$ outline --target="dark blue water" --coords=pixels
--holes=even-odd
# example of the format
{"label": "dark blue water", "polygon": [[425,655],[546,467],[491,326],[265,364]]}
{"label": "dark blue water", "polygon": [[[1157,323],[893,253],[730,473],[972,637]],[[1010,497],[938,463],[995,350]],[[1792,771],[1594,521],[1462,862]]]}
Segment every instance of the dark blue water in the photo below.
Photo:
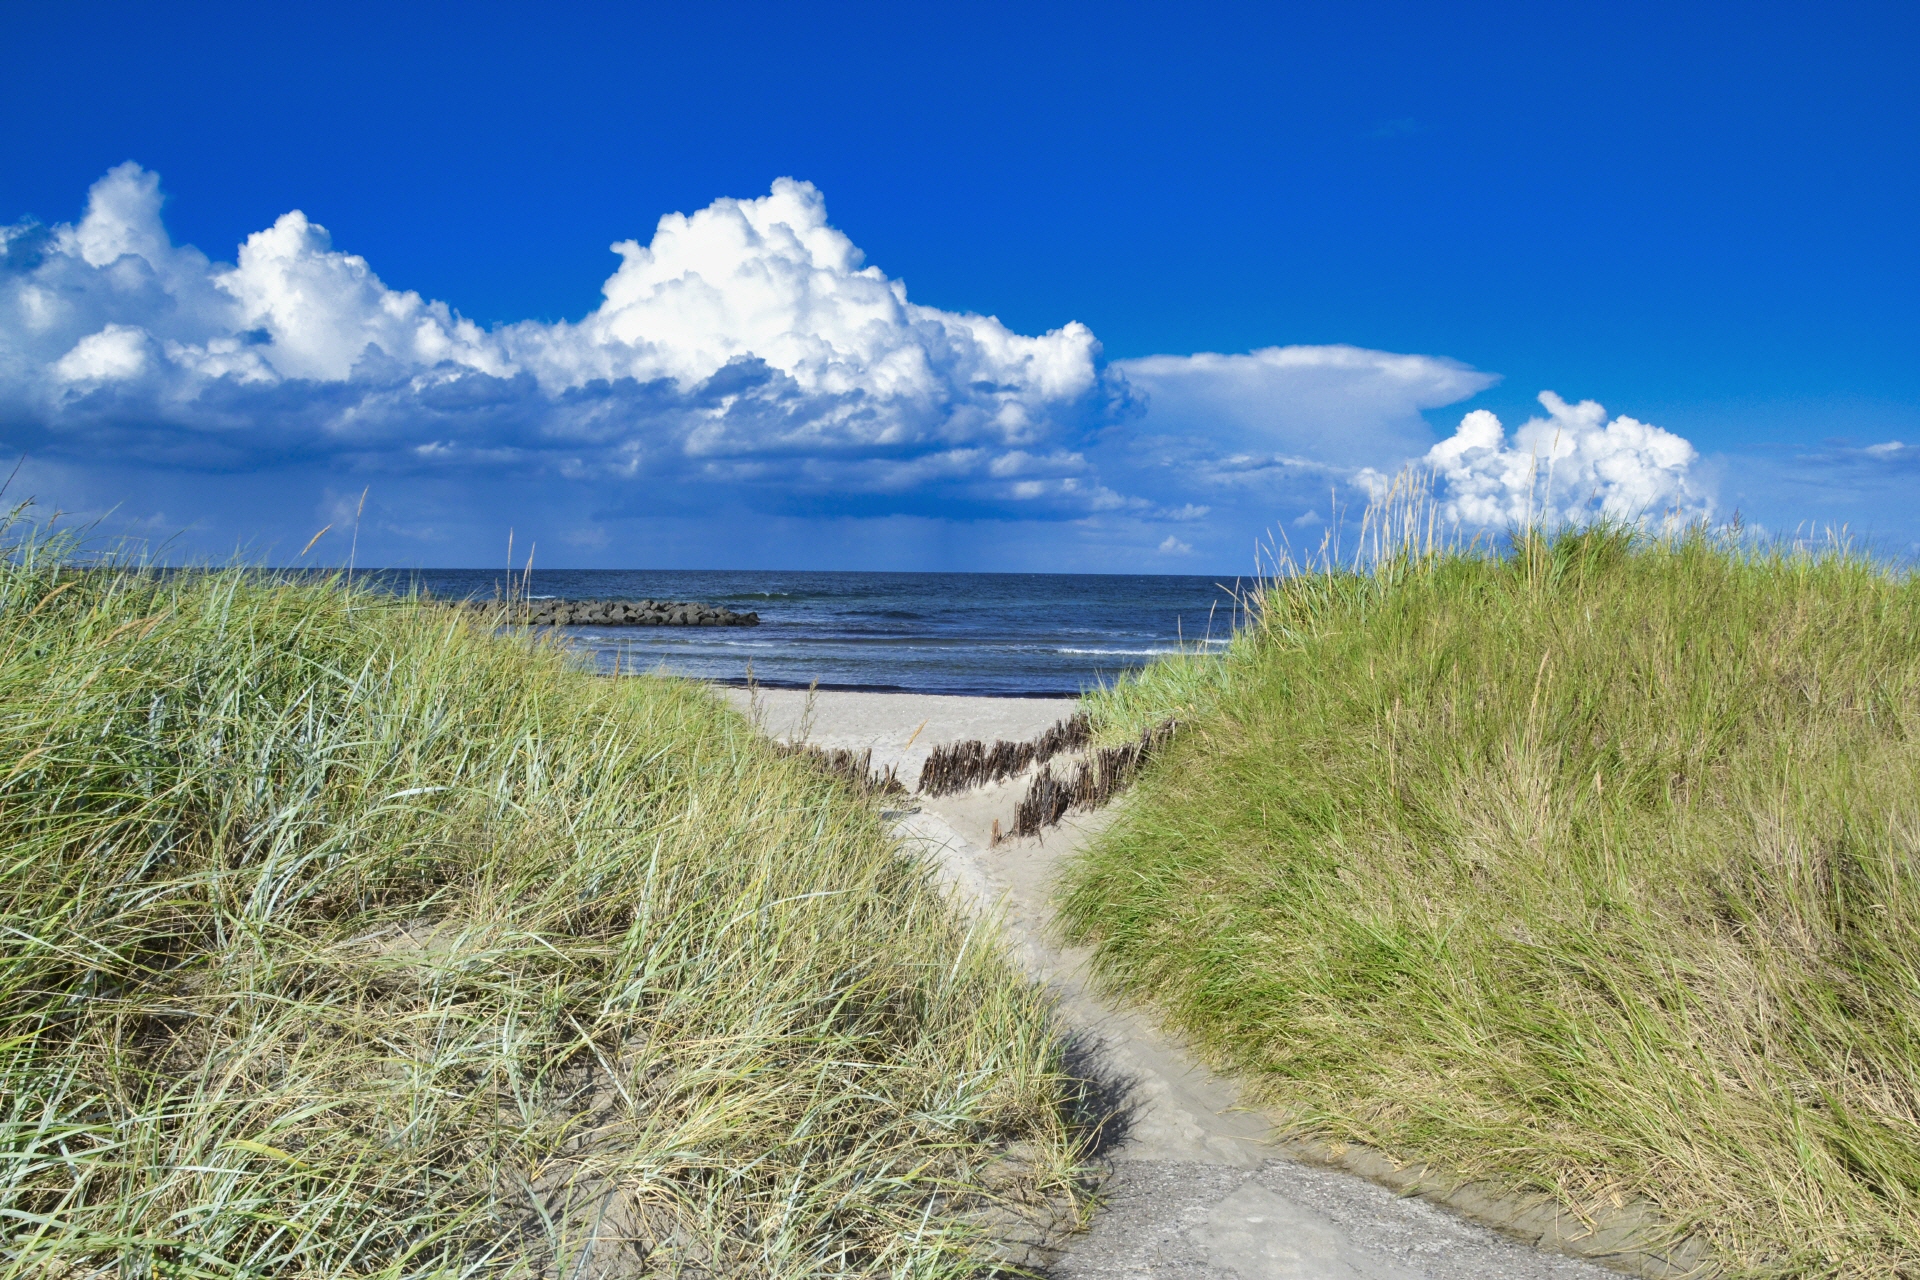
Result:
{"label": "dark blue water", "polygon": [[[751,667],[755,679],[769,685],[875,689],[957,694],[1072,695],[1179,647],[1223,643],[1234,625],[1233,582],[1206,577],[1101,575],[534,570],[525,594],[580,599],[688,599],[760,614],[756,628],[560,628],[567,642],[608,670],[658,670],[711,680],[740,683]],[[497,571],[421,570],[376,575],[393,589],[415,584],[443,598],[494,598],[505,586],[505,575]]]}

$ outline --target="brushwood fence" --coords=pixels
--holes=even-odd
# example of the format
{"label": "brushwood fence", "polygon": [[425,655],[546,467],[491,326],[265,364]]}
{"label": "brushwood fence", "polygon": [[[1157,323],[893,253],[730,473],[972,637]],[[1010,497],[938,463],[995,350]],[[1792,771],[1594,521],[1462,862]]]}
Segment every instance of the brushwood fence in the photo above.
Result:
{"label": "brushwood fence", "polygon": [[1071,775],[1055,776],[1050,765],[1043,764],[1015,811],[1012,836],[1037,836],[1044,828],[1056,825],[1072,808],[1091,809],[1100,807],[1131,783],[1148,761],[1172,740],[1178,729],[1178,721],[1170,720],[1144,731],[1138,741],[1097,751],[1091,759],[1078,764]]}
{"label": "brushwood fence", "polygon": [[906,794],[906,786],[898,780],[896,765],[877,771],[872,768],[872,748],[857,752],[838,748],[829,749],[806,743],[777,743],[776,748],[781,754],[808,759],[821,769],[847,781],[859,792],[866,795],[885,795]]}
{"label": "brushwood fence", "polygon": [[936,797],[955,793],[1014,776],[1036,763],[1043,764],[1061,752],[1076,751],[1086,747],[1092,738],[1089,716],[1078,713],[1052,726],[1035,740],[1013,743],[998,739],[990,747],[977,738],[934,748],[923,765],[917,786],[918,793]]}
{"label": "brushwood fence", "polygon": [[[1013,743],[998,739],[990,746],[976,739],[934,748],[922,768],[916,791],[937,798],[1015,776],[1037,763],[1040,767],[1015,811],[1011,836],[1032,836],[1058,823],[1071,809],[1098,809],[1126,787],[1178,731],[1178,721],[1168,720],[1143,732],[1139,740],[1093,752],[1090,758],[1077,762],[1070,773],[1055,774],[1050,761],[1060,754],[1085,750],[1091,742],[1091,722],[1083,712],[1058,722],[1035,740]],[[907,789],[897,776],[897,766],[874,770],[871,748],[859,751],[788,742],[775,744],[782,754],[803,757],[825,771],[845,780],[863,795],[904,795]],[[993,824],[998,843],[999,824]]]}

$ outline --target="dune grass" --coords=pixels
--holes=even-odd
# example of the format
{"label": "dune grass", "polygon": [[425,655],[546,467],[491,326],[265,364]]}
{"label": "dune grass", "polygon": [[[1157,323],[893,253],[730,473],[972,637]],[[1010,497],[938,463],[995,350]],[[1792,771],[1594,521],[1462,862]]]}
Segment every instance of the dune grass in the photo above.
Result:
{"label": "dune grass", "polygon": [[1224,651],[1187,645],[1155,659],[1150,665],[1120,675],[1109,683],[1090,686],[1082,691],[1081,704],[1089,716],[1091,741],[1097,747],[1114,747],[1138,740],[1142,733],[1170,719],[1185,724],[1203,715],[1228,693],[1230,682],[1242,666],[1237,651],[1246,648],[1252,632],[1242,630]]}
{"label": "dune grass", "polygon": [[0,1277],[483,1276],[974,1274],[988,1264],[977,1221],[1071,1194],[1073,1092],[1044,1003],[889,841],[876,811],[802,760],[784,759],[700,687],[665,679],[596,679],[547,646],[496,637],[464,612],[239,571],[170,576],[76,563],[72,547],[24,537],[0,563]]}
{"label": "dune grass", "polygon": [[1702,1234],[1731,1273],[1880,1276],[1920,1274],[1920,582],[1848,552],[1757,551],[1698,532],[1663,539],[1599,528],[1521,539],[1511,554],[1458,550],[1386,555],[1369,571],[1292,574],[1267,585],[1254,622],[1212,672],[1150,670],[1093,711],[1118,731],[1178,704],[1199,714],[1062,883],[1063,920],[1116,985],[1156,1005],[1216,1061],[1244,1071],[1267,1103],[1300,1129],[1552,1196],[1585,1213],[1647,1200],[1676,1228]]}

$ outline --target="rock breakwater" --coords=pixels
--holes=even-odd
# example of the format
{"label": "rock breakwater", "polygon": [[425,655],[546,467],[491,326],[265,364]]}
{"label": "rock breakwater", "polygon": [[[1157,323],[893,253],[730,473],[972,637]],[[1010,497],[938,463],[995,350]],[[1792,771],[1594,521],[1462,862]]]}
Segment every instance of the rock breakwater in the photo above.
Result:
{"label": "rock breakwater", "polygon": [[596,625],[601,626],[756,626],[761,621],[757,612],[736,612],[724,607],[691,602],[644,600],[583,600],[539,599],[504,604],[497,601],[474,601],[471,608],[504,613],[508,622],[532,626]]}

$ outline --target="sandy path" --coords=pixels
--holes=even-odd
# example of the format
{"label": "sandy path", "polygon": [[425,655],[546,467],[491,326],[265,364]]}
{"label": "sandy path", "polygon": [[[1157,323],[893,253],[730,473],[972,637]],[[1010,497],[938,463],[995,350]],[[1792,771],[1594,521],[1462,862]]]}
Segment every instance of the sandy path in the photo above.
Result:
{"label": "sandy path", "polygon": [[[1123,1131],[1108,1153],[1116,1171],[1102,1191],[1107,1204],[1086,1233],[1071,1240],[1049,1270],[1060,1279],[1246,1280],[1371,1277],[1398,1280],[1594,1280],[1615,1274],[1583,1261],[1540,1250],[1353,1174],[1286,1158],[1264,1117],[1242,1108],[1235,1084],[1211,1073],[1141,1013],[1104,998],[1087,982],[1086,954],[1054,943],[1047,893],[1058,864],[1109,819],[1112,812],[1077,816],[1040,839],[1010,840],[989,849],[992,821],[1007,825],[1025,780],[1013,780],[955,797],[916,800],[898,830],[936,864],[944,881],[975,910],[998,912],[1026,968],[1055,991],[1063,1017],[1089,1040],[1089,1067],[1125,1096]],[[875,765],[901,764],[900,775],[910,786],[932,744],[971,737],[1031,738],[1072,710],[1072,701],[933,697],[906,694],[820,693],[815,700],[808,739],[822,746],[875,750]],[[804,694],[763,692],[762,722],[775,737],[788,738],[798,728]],[[745,691],[724,690],[744,711]]]}

